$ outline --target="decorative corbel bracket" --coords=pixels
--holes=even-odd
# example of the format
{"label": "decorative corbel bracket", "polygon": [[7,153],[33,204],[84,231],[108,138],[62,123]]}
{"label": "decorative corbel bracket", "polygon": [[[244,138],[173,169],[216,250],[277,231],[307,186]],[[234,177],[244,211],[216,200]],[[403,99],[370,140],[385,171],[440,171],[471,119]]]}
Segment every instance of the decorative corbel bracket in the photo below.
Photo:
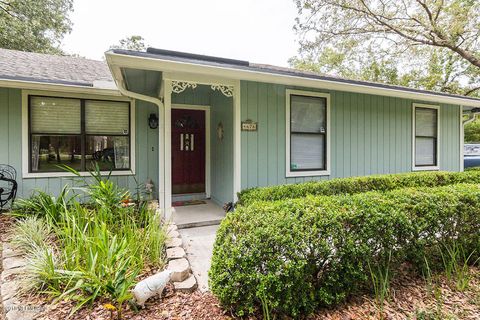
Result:
{"label": "decorative corbel bracket", "polygon": [[233,86],[217,85],[211,85],[211,89],[215,91],[220,91],[224,96],[229,97],[233,97],[234,89],[234,87]]}
{"label": "decorative corbel bracket", "polygon": [[184,81],[172,81],[172,92],[177,93],[177,94],[182,92],[189,88],[195,89],[197,87],[197,83]]}

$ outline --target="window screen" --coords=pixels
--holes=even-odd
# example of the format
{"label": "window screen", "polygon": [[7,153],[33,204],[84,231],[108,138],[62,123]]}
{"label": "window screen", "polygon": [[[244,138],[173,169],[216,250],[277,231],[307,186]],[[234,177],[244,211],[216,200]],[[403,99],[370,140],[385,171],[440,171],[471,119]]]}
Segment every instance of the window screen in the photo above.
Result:
{"label": "window screen", "polygon": [[415,108],[415,166],[437,166],[437,150],[438,116],[438,110],[429,108]]}
{"label": "window screen", "polygon": [[290,95],[290,167],[291,171],[295,171],[326,170],[326,98],[322,97],[313,97],[297,95]]}

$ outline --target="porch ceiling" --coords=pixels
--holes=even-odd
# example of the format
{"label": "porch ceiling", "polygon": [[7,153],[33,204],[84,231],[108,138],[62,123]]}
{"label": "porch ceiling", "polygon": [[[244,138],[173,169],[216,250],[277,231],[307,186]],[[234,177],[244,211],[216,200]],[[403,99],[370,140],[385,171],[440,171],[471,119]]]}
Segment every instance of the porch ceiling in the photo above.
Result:
{"label": "porch ceiling", "polygon": [[122,73],[126,86],[126,88],[130,91],[149,96],[154,97],[158,97],[160,92],[162,79],[162,72],[158,71],[147,70],[128,68],[122,68]]}

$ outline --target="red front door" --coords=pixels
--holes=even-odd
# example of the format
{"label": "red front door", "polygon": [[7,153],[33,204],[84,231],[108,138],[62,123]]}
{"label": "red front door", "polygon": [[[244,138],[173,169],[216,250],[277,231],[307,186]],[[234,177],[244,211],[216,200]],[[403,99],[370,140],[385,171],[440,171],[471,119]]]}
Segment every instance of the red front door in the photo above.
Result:
{"label": "red front door", "polygon": [[198,110],[176,109],[172,109],[172,194],[199,193],[205,192],[205,111]]}

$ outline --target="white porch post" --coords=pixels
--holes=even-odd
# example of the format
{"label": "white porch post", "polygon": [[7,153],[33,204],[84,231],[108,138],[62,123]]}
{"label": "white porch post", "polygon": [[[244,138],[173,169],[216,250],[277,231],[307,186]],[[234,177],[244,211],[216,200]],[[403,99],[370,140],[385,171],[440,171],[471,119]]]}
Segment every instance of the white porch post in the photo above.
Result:
{"label": "white porch post", "polygon": [[171,152],[171,107],[172,85],[172,80],[164,80],[164,117],[165,121],[164,128],[164,156],[163,160],[164,170],[164,199],[165,217],[167,220],[171,218],[172,213],[171,198],[172,179]]}
{"label": "white porch post", "polygon": [[233,181],[234,185],[233,192],[233,198],[234,202],[238,201],[237,193],[241,191],[241,114],[240,91],[241,84],[240,80],[236,80],[234,85],[233,102],[233,121],[234,127],[233,131],[234,141],[234,166]]}
{"label": "white porch post", "polygon": [[159,204],[160,209],[162,209],[165,216],[165,189],[164,178],[165,174],[164,169],[164,151],[165,153],[164,146],[165,142],[164,137],[165,124],[164,113],[164,108],[163,104],[159,104],[158,107],[159,122],[158,133],[158,184],[159,192],[158,196]]}

